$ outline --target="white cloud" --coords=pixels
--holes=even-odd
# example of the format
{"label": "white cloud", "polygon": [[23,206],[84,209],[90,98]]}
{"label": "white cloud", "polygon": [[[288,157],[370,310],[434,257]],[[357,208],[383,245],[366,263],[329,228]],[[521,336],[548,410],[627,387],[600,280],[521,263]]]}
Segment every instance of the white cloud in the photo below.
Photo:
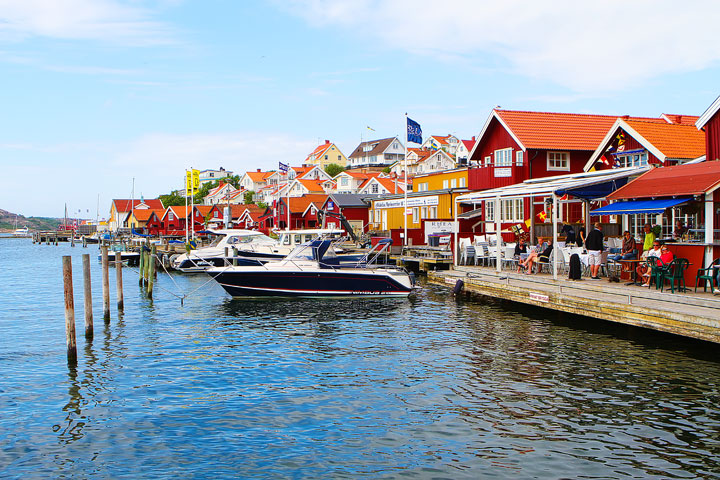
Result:
{"label": "white cloud", "polygon": [[0,0],[0,39],[19,41],[29,37],[41,37],[84,40],[97,40],[126,45],[146,45],[170,43],[172,35],[170,28],[161,22],[151,20],[153,13],[148,9],[137,7],[141,2],[124,2],[117,0]]}
{"label": "white cloud", "polygon": [[390,47],[447,61],[461,59],[479,68],[485,68],[499,58],[505,61],[509,72],[551,81],[579,92],[593,92],[615,90],[638,85],[660,75],[699,70],[717,65],[720,60],[720,5],[714,0],[687,1],[680,4],[671,0],[608,0],[598,3],[570,0],[530,2],[523,0],[447,0],[441,4],[430,0],[270,0],[280,8],[288,10],[318,28],[332,28],[372,38],[383,48]]}

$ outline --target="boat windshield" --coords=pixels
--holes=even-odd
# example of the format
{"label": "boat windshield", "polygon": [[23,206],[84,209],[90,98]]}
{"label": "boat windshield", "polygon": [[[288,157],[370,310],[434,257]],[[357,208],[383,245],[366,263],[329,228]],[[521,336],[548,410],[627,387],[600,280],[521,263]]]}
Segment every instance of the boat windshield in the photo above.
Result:
{"label": "boat windshield", "polygon": [[268,236],[261,233],[245,235],[232,235],[228,237],[227,243],[231,245],[243,244],[256,243],[275,243],[275,240]]}
{"label": "boat windshield", "polygon": [[285,259],[287,261],[295,261],[299,260],[314,261],[326,260],[330,258],[335,258],[336,255],[332,248],[328,248],[331,246],[332,242],[328,240],[312,240],[314,241],[304,243],[296,247]]}

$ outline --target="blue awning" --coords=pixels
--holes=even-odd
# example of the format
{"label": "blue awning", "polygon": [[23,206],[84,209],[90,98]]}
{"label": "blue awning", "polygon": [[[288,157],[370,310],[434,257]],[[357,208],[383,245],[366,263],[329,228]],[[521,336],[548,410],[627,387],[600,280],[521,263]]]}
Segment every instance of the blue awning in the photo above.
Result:
{"label": "blue awning", "polygon": [[603,198],[626,184],[629,177],[623,177],[621,178],[616,178],[606,182],[598,183],[589,182],[586,184],[574,187],[566,188],[562,188],[555,191],[555,194],[562,197],[567,194],[577,197],[592,200],[599,198]]}
{"label": "blue awning", "polygon": [[590,212],[590,216],[605,215],[634,214],[659,214],[669,207],[673,207],[692,200],[692,197],[683,197],[681,198],[664,198],[652,200],[635,200],[618,202],[610,204]]}

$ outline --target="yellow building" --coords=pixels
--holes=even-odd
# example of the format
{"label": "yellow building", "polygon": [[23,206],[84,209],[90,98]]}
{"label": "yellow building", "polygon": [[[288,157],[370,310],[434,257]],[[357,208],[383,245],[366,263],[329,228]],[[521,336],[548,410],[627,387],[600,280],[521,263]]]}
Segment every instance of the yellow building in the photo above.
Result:
{"label": "yellow building", "polygon": [[310,154],[309,154],[304,163],[307,165],[318,165],[323,171],[329,164],[335,164],[344,168],[347,164],[347,159],[345,156],[336,145],[328,140],[325,140],[325,143],[320,145]]}
{"label": "yellow building", "polygon": [[462,188],[467,188],[468,180],[468,167],[463,167],[445,171],[416,175],[413,180],[413,191],[416,192]]}

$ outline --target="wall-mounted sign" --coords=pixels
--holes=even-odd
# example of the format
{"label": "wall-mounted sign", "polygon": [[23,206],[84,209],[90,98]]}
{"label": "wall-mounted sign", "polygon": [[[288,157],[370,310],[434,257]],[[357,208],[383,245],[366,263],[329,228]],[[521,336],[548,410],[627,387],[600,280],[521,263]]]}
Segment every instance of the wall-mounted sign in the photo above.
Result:
{"label": "wall-mounted sign", "polygon": [[511,168],[495,168],[494,171],[494,177],[510,177],[512,176],[512,172]]}
{"label": "wall-mounted sign", "polygon": [[[413,197],[407,199],[407,207],[429,206],[438,205],[439,201],[438,196],[429,196],[425,197]],[[398,199],[378,201],[376,201],[374,205],[375,209],[392,208],[403,207],[405,201],[402,197]]]}

